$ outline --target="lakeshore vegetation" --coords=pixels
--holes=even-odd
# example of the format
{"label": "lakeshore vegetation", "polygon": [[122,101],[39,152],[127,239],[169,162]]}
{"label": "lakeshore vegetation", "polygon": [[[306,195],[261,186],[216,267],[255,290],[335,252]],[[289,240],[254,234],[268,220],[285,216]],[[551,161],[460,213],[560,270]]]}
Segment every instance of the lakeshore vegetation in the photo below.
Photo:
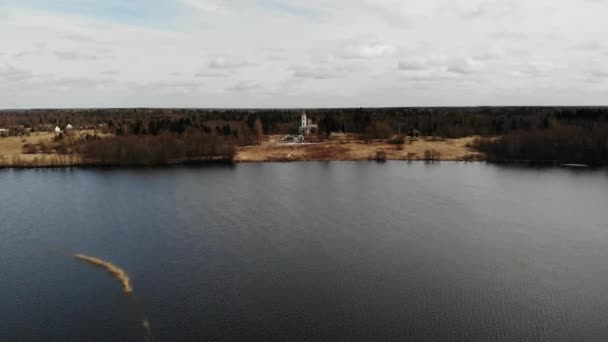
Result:
{"label": "lakeshore vegetation", "polygon": [[[359,159],[411,159],[444,159],[440,151],[430,147],[422,151],[408,153],[408,146],[415,150],[416,140],[433,141],[452,141],[467,138],[467,151],[451,159],[483,158],[492,161],[512,162],[581,163],[592,165],[608,165],[608,107],[484,107],[428,108],[384,108],[306,109],[307,116],[319,125],[317,135],[308,139],[320,144],[310,158],[319,160],[346,159],[353,154]],[[57,126],[63,129],[70,123],[75,132],[66,131],[54,135],[51,142],[23,140],[23,153],[33,157],[26,160],[10,160],[4,155],[0,157],[0,165],[17,165],[30,163],[34,166],[80,164],[103,165],[157,165],[194,162],[229,162],[240,159],[238,153],[264,144],[265,136],[297,134],[301,109],[252,110],[154,109],[138,108],[134,109],[102,109],[12,110],[0,111],[0,128],[6,137],[25,137],[37,134],[51,134]],[[365,152],[339,155],[353,141],[358,141]],[[348,133],[349,141],[331,140],[335,132]],[[374,144],[383,142],[382,149],[368,150]],[[391,153],[390,145],[399,152]],[[48,155],[60,155],[59,160]],[[286,156],[294,155],[293,148]],[[2,151],[0,137],[0,156]]]}

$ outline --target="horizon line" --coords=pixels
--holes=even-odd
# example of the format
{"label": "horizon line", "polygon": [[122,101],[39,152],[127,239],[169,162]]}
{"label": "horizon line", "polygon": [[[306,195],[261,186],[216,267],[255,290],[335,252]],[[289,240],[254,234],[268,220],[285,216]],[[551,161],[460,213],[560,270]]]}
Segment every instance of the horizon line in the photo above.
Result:
{"label": "horizon line", "polygon": [[608,105],[452,105],[450,106],[377,106],[333,107],[148,107],[144,106],[130,107],[56,107],[8,108],[0,109],[0,112],[21,111],[38,111],[47,110],[51,111],[62,110],[131,110],[135,109],[150,110],[204,110],[208,111],[225,110],[243,111],[254,110],[326,110],[349,109],[411,109],[434,108],[608,108]]}

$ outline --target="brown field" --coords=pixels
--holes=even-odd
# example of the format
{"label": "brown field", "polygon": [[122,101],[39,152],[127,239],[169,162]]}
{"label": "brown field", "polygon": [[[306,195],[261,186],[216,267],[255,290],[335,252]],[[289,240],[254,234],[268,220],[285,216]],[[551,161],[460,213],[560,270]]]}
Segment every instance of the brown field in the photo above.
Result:
{"label": "brown field", "polygon": [[461,161],[466,160],[482,160],[486,157],[466,145],[472,142],[476,137],[471,137],[456,139],[445,139],[419,138],[406,142],[401,149],[396,145],[381,141],[366,142],[359,140],[352,140],[348,138],[327,140],[323,142],[299,144],[288,144],[280,143],[278,136],[270,136],[259,146],[248,146],[239,148],[235,161],[240,162],[263,162],[284,161],[367,160],[376,158],[378,152],[385,155],[387,160],[426,160],[425,151],[436,151],[435,158],[439,160]]}
{"label": "brown field", "polygon": [[[0,137],[0,167],[4,166],[27,167],[64,166],[80,165],[83,161],[81,156],[73,154],[43,153],[27,153],[24,146],[26,145],[35,145],[44,144],[48,146],[52,146],[55,133],[49,132],[34,132],[30,136],[14,137]],[[79,135],[88,133],[93,135],[94,131],[76,131],[73,133]]]}
{"label": "brown field", "polygon": [[[402,146],[391,144],[384,141],[375,141],[365,142],[352,135],[342,135],[322,142],[300,143],[285,143],[281,141],[282,136],[267,136],[260,146],[252,146],[238,147],[235,162],[268,162],[291,161],[369,160],[374,159],[380,154],[388,160],[428,160],[428,151],[435,151],[433,159],[458,161],[469,160],[483,160],[486,156],[466,146],[476,138],[474,137],[451,139],[418,138],[406,141]],[[69,166],[83,164],[84,160],[81,156],[72,154],[64,155],[54,153],[40,154],[42,153],[27,154],[24,148],[25,144],[35,145],[42,144],[52,145],[54,133],[39,132],[27,137],[16,137],[0,138],[0,166],[31,167],[58,166]],[[80,131],[75,134],[83,134],[88,132]]]}

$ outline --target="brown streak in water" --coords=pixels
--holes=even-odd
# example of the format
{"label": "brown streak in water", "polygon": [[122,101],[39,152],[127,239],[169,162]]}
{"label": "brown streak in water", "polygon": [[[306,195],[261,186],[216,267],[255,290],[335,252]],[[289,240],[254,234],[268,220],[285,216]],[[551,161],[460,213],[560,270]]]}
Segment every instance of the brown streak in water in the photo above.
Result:
{"label": "brown streak in water", "polygon": [[98,267],[103,268],[108,271],[111,275],[117,279],[122,283],[124,292],[130,295],[133,291],[133,288],[131,284],[131,281],[128,275],[124,270],[117,266],[111,263],[95,257],[89,256],[82,254],[77,254],[73,256],[79,260],[81,260]]}

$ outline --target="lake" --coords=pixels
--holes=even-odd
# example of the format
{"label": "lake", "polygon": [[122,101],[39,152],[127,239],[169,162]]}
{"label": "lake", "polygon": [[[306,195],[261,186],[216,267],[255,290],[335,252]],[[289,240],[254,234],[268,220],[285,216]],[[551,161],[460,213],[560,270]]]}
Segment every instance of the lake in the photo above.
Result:
{"label": "lake", "polygon": [[[244,164],[203,168],[0,170],[0,341],[371,341],[416,340],[459,341],[608,340],[608,170],[600,169],[539,168],[498,166],[484,163],[310,162],[306,163]],[[125,295],[120,283],[105,271],[73,258],[74,253],[85,253],[117,264],[129,274],[135,291]]]}

